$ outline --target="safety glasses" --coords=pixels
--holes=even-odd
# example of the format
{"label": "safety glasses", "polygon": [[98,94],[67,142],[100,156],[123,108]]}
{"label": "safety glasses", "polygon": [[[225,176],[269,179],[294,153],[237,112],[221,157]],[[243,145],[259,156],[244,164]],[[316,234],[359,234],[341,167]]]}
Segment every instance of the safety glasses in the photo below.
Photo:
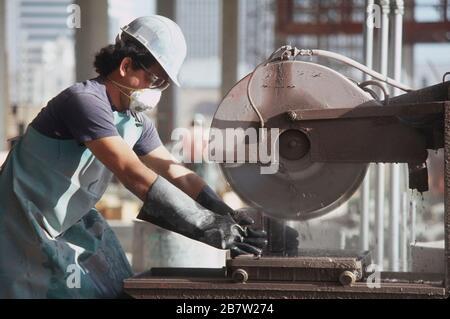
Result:
{"label": "safety glasses", "polygon": [[169,80],[163,77],[158,76],[152,72],[147,68],[140,62],[138,61],[139,66],[146,72],[147,76],[151,79],[150,81],[151,83],[149,87],[150,89],[154,89],[165,90],[170,84]]}

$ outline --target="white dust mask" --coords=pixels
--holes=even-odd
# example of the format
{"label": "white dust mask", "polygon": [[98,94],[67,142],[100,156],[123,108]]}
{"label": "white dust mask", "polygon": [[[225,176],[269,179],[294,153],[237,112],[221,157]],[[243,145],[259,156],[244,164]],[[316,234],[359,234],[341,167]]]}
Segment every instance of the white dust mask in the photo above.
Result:
{"label": "white dust mask", "polygon": [[150,110],[156,107],[159,102],[161,98],[161,91],[154,89],[143,89],[139,90],[133,91],[129,97],[130,99],[130,110],[134,112],[141,112]]}
{"label": "white dust mask", "polygon": [[156,107],[160,100],[162,94],[161,90],[155,89],[136,89],[122,85],[113,80],[110,81],[116,85],[116,86],[121,87],[128,89],[133,92],[129,95],[124,92],[119,88],[122,94],[126,95],[130,100],[130,111],[135,112],[141,112],[150,110]]}

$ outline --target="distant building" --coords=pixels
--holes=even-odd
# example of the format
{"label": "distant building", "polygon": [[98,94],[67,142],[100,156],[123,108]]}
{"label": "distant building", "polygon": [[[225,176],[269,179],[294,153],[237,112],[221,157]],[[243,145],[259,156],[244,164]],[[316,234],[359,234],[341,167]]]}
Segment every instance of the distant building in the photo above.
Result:
{"label": "distant building", "polygon": [[33,67],[33,73],[30,77],[33,91],[29,91],[31,100],[35,106],[45,106],[49,100],[62,90],[68,87],[74,83],[75,78],[74,69],[75,71],[74,42],[70,39],[66,37],[61,37],[53,41],[46,41],[42,47],[42,59],[41,63]]}
{"label": "distant building", "polygon": [[[8,28],[10,52],[15,52],[14,56],[10,58],[10,68],[14,83],[12,92],[12,100],[20,105],[39,106],[46,102],[47,97],[54,95],[64,88],[67,84],[73,80],[74,68],[73,57],[68,56],[73,53],[73,38],[74,30],[67,27],[66,21],[71,13],[67,11],[68,7],[72,2],[71,0],[48,0],[44,1],[34,0],[8,0]],[[67,49],[72,51],[63,51]]]}
{"label": "distant building", "polygon": [[[181,79],[188,87],[209,88],[218,88],[221,84],[221,38],[222,26],[221,15],[221,0],[182,0],[177,2],[177,22],[183,30],[188,46],[188,52],[186,62],[182,70]],[[239,5],[238,27],[239,31],[239,59],[238,72],[241,77],[249,72],[266,57],[273,52],[274,46],[275,0],[240,0]]]}

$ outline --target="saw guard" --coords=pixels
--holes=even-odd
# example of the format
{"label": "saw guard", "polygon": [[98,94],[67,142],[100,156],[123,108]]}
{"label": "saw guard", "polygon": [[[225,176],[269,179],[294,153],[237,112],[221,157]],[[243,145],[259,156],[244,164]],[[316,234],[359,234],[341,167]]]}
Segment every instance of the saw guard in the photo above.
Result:
{"label": "saw guard", "polygon": [[[225,97],[217,109],[211,125],[212,129],[224,131],[228,128],[239,128],[246,129],[259,127],[260,121],[257,114],[250,105],[247,89],[251,78],[250,89],[253,102],[270,129],[270,119],[293,110],[301,110],[335,108],[348,108],[377,103],[371,96],[338,72],[318,64],[300,61],[280,61],[256,68],[252,77],[248,75],[235,85]],[[324,163],[312,162],[308,152],[293,152],[293,154],[301,154],[301,158],[295,159],[280,156],[280,165],[277,174],[265,175],[261,174],[261,163],[243,163],[239,164],[221,163],[222,170],[227,180],[235,192],[247,203],[263,211],[272,217],[287,220],[307,220],[321,216],[335,209],[351,197],[364,179],[368,165],[357,163]],[[285,127],[279,127],[280,134],[291,129],[287,123]],[[245,137],[237,140],[237,144],[246,142]],[[224,148],[224,152],[231,151]]]}

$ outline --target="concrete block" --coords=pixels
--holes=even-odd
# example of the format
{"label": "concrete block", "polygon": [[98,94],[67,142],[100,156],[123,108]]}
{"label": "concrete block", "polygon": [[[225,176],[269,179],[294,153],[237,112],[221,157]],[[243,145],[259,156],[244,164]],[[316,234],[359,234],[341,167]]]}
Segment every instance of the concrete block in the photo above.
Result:
{"label": "concrete block", "polygon": [[437,241],[435,242],[420,242],[411,244],[411,252],[412,272],[431,273],[437,273],[444,274],[446,265],[445,260],[444,241]]}
{"label": "concrete block", "polygon": [[132,248],[132,268],[137,273],[149,270],[154,267],[170,267],[203,268],[220,268],[225,266],[226,255],[226,251],[217,249],[173,232],[158,227],[146,222],[135,220],[134,225]]}

